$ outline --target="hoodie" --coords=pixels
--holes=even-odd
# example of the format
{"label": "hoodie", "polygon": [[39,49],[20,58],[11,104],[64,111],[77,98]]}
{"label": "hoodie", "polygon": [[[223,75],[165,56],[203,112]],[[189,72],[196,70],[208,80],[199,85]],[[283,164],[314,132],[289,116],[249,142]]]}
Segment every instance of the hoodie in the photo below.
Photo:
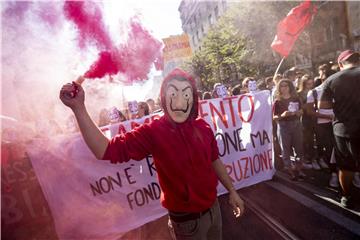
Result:
{"label": "hoodie", "polygon": [[[161,197],[161,202],[163,206],[170,211],[181,212],[201,212],[211,207],[216,199],[217,195],[217,189],[218,179],[211,163],[219,158],[219,153],[216,141],[213,133],[209,125],[202,119],[198,117],[198,97],[195,82],[192,76],[179,69],[175,69],[169,75],[165,77],[161,87],[161,103],[165,114],[159,119],[143,125],[123,135],[118,135],[111,139],[102,160],[109,160],[113,163],[120,163],[129,161],[130,159],[141,160],[147,156],[152,154],[162,192]],[[166,108],[165,92],[167,83],[171,80],[178,77],[185,78],[191,85],[193,89],[193,105],[188,119],[182,123],[177,123],[172,120],[169,115]]]}

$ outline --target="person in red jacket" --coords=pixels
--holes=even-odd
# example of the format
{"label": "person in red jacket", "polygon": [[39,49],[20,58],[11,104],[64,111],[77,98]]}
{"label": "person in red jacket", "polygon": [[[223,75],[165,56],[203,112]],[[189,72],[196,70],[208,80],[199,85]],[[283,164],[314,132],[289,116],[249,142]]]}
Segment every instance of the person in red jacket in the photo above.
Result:
{"label": "person in red jacket", "polygon": [[[152,153],[162,192],[161,197],[161,204],[169,211],[169,227],[173,237],[177,239],[222,239],[221,215],[217,195],[218,178],[229,192],[229,202],[232,207],[236,217],[240,217],[244,212],[244,203],[237,193],[225,168],[219,157],[219,153],[214,134],[210,127],[203,119],[198,117],[198,97],[195,82],[192,76],[179,69],[174,69],[164,80],[161,87],[161,102],[164,114],[161,118],[140,126],[125,134],[115,136],[110,140],[106,138],[89,116],[84,104],[84,92],[80,85],[68,84],[64,85],[60,92],[60,100],[73,111],[79,124],[80,129],[86,143],[97,158],[115,163],[127,162],[131,159],[140,160]],[[73,97],[69,97],[74,88],[78,88],[78,93]]]}

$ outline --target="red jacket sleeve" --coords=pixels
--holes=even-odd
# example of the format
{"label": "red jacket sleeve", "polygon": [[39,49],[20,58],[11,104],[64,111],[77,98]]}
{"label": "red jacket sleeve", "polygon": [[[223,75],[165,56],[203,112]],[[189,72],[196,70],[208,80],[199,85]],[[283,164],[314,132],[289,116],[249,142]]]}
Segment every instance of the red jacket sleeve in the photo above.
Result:
{"label": "red jacket sleeve", "polygon": [[200,120],[205,130],[207,135],[210,140],[210,146],[211,156],[211,160],[212,162],[217,160],[218,158],[219,160],[219,151],[216,139],[215,138],[214,133],[210,126],[205,120],[201,119],[198,120],[199,122]]}
{"label": "red jacket sleeve", "polygon": [[147,155],[151,154],[153,146],[151,134],[151,129],[148,124],[144,124],[139,127],[125,134],[120,134],[111,139],[109,143],[102,159],[105,160],[109,160],[113,163],[120,163],[129,161],[131,159],[137,160],[141,160],[147,156]]}

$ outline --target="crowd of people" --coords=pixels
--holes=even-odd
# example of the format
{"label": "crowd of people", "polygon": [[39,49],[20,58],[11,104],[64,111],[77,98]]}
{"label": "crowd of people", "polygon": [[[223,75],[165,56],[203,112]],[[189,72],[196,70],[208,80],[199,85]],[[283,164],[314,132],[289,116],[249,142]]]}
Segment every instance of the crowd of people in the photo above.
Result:
{"label": "crowd of people", "polygon": [[[342,167],[337,164],[341,161],[336,146],[333,125],[336,114],[332,108],[320,108],[320,102],[324,89],[324,82],[332,76],[347,69],[341,69],[341,61],[350,60],[355,62],[350,66],[357,69],[359,64],[358,53],[350,51],[344,60],[339,59],[337,63],[330,62],[320,65],[317,69],[317,73],[304,69],[293,67],[280,74],[265,77],[253,76],[245,77],[240,83],[233,86],[227,86],[221,83],[214,84],[212,91],[197,91],[198,99],[202,100],[237,95],[264,90],[270,90],[273,101],[273,129],[275,157],[277,167],[285,170],[292,181],[303,180],[306,176],[304,169],[326,170],[330,172],[329,186],[335,188],[341,187],[342,191],[349,195],[349,191],[339,176]],[[98,126],[103,126],[137,118],[141,118],[152,113],[161,111],[160,100],[149,99],[145,102],[129,102],[127,109],[121,110],[115,107],[108,109],[102,109],[99,116]],[[360,189],[360,167],[358,163],[350,170],[354,172],[351,184]],[[356,108],[354,113],[357,118],[359,112]]]}
{"label": "crowd of people", "polygon": [[[328,62],[319,66],[317,73],[292,67],[282,74],[278,74],[273,77],[262,77],[258,80],[254,77],[247,77],[239,84],[227,88],[218,83],[214,85],[214,91],[203,92],[203,99],[207,99],[235,95],[267,89],[271,92],[273,103],[273,127],[275,159],[282,161],[276,165],[287,171],[291,180],[303,180],[306,176],[303,170],[311,168],[317,170],[323,169],[330,172],[329,186],[335,188],[340,187],[342,195],[341,204],[345,207],[350,207],[354,204],[351,200],[351,185],[360,188],[360,170],[359,155],[360,147],[359,143],[360,115],[359,102],[357,94],[360,83],[360,67],[359,53],[348,50],[340,54],[337,63]],[[332,103],[325,106],[321,102],[326,85],[329,96],[327,101]],[[329,83],[335,81],[332,79],[339,79],[336,86]],[[352,85],[346,83],[351,81]]]}

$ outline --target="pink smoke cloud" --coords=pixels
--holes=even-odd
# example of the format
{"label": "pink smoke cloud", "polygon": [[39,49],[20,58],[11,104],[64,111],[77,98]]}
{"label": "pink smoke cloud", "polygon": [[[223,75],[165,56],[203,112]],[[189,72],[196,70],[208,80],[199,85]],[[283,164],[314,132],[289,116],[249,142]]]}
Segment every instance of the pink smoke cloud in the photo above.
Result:
{"label": "pink smoke cloud", "polygon": [[63,8],[65,17],[70,21],[72,21],[76,26],[79,32],[79,45],[82,49],[89,43],[94,42],[99,49],[111,49],[112,45],[112,42],[108,32],[104,24],[101,10],[96,3],[89,1],[66,1]]}

